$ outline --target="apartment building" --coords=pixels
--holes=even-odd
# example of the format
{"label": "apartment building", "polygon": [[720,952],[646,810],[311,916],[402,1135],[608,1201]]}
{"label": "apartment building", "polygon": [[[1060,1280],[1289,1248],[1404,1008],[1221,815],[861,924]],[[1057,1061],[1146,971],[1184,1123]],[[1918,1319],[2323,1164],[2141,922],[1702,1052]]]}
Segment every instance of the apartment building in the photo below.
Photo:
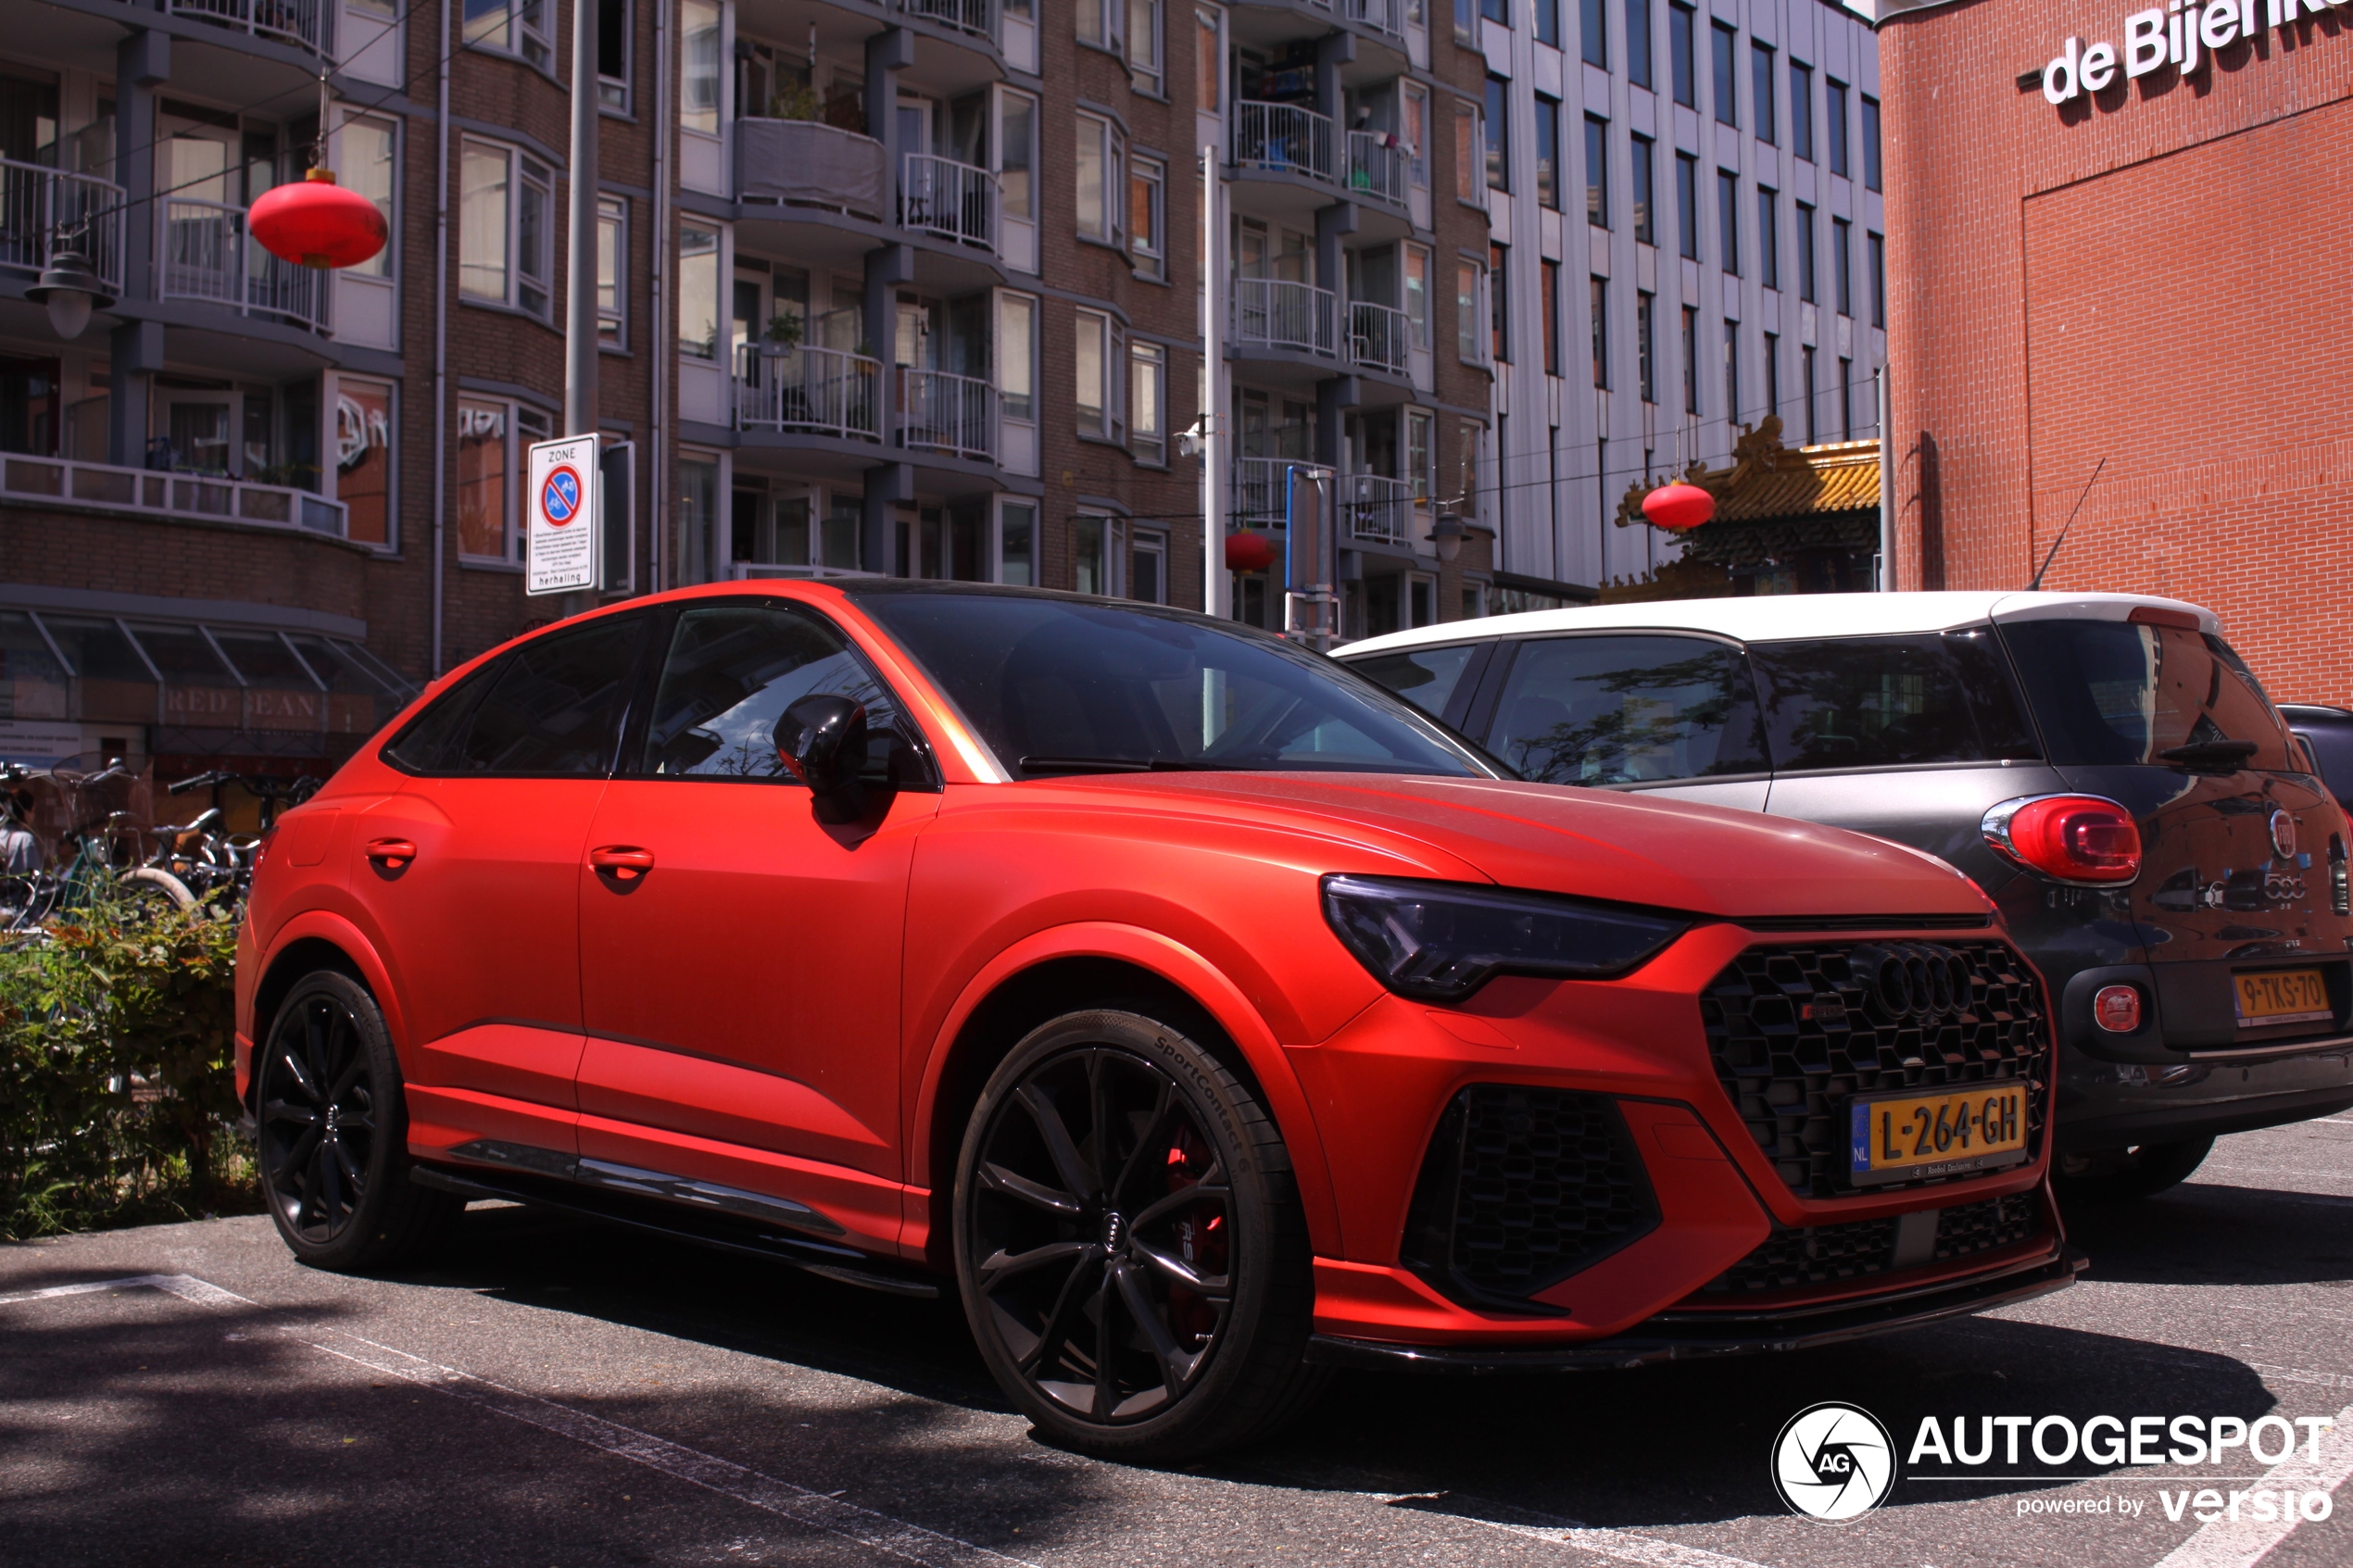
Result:
{"label": "apartment building", "polygon": [[1878,58],[1869,21],[1830,0],[1454,0],[1453,34],[1483,53],[1495,359],[1493,489],[1479,503],[1497,532],[1497,565],[1514,575],[1588,585],[1643,577],[1676,549],[1656,529],[1617,522],[1628,491],[1730,456],[1741,433],[1777,414],[1792,447],[1877,436],[1875,373],[1885,361],[1886,287]]}

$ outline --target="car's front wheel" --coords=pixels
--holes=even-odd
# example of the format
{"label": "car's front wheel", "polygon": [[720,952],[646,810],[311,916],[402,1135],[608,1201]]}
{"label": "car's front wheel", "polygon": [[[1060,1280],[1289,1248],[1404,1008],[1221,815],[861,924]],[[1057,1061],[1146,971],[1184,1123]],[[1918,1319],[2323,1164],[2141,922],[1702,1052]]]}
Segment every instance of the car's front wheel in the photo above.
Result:
{"label": "car's front wheel", "polygon": [[1313,1316],[1311,1254],[1288,1155],[1272,1120],[1250,1087],[1183,1032],[1132,1012],[1096,1010],[1062,1016],[1029,1034],[990,1076],[968,1125],[957,1173],[954,1218],[958,1275],[970,1323],[991,1370],[1023,1411],[1054,1441],[1112,1459],[1169,1463],[1265,1435],[1305,1406],[1321,1379],[1302,1360]]}
{"label": "car's front wheel", "polygon": [[352,1273],[379,1271],[416,1258],[432,1245],[463,1204],[462,1199],[410,1182],[401,1076],[382,1013],[365,988],[345,973],[320,971],[296,981],[278,1010],[257,1058],[255,1098],[260,1183],[277,1230],[301,1262]]}
{"label": "car's front wheel", "polygon": [[2056,1185],[2062,1195],[2095,1201],[2122,1201],[2151,1197],[2183,1182],[2201,1164],[2213,1148],[2214,1139],[2208,1137],[2065,1155],[2058,1161]]}

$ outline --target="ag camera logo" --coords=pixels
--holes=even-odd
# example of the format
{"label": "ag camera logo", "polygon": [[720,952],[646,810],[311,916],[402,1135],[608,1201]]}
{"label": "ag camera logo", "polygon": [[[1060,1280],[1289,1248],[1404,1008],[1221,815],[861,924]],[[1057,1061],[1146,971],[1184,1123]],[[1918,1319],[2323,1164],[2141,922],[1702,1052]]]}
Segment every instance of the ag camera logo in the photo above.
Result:
{"label": "ag camera logo", "polygon": [[1870,1413],[1856,1406],[1835,1401],[1815,1404],[1797,1413],[1783,1427],[1772,1446],[1771,1471],[1776,1490],[1790,1511],[1824,1523],[1842,1524],[1863,1515],[1884,1500],[1895,1480],[1894,1444],[1887,1429]]}

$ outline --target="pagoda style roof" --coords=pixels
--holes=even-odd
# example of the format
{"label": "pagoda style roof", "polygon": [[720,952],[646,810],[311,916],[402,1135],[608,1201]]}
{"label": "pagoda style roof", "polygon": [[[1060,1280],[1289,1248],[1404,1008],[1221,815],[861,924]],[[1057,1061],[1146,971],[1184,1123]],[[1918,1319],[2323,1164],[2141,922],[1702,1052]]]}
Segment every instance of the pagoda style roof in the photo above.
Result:
{"label": "pagoda style roof", "polygon": [[1880,505],[1880,443],[1875,439],[1786,447],[1780,442],[1782,420],[1770,415],[1755,427],[1743,427],[1728,466],[1716,470],[1695,461],[1680,475],[1654,483],[1646,477],[1629,484],[1614,519],[1618,526],[1648,525],[1641,508],[1643,499],[1661,483],[1680,483],[1697,486],[1717,498],[1716,515],[1710,522],[1680,536],[1696,542],[1720,525],[1813,519],[1828,514],[1876,512]]}

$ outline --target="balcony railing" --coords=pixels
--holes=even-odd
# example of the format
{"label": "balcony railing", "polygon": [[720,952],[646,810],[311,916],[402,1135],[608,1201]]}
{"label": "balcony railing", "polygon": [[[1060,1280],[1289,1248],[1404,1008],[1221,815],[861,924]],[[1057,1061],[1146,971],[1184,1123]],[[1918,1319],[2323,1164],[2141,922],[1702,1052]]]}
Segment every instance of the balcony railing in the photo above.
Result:
{"label": "balcony railing", "polygon": [[1328,472],[1303,459],[1243,457],[1234,463],[1232,502],[1234,521],[1269,530],[1287,526],[1288,471],[1296,468],[1314,474]]}
{"label": "balcony railing", "polygon": [[1339,302],[1332,291],[1302,282],[1265,279],[1239,278],[1232,281],[1232,335],[1237,345],[1280,348],[1332,358],[1340,355],[1337,329]]}
{"label": "balcony railing", "polygon": [[736,427],[876,441],[880,434],[877,400],[880,363],[874,358],[825,348],[748,344],[739,348],[736,377]]}
{"label": "balcony railing", "polygon": [[1405,10],[1404,0],[1340,0],[1340,13],[1348,21],[1402,41],[1405,36],[1404,18]]}
{"label": "balcony railing", "polygon": [[900,224],[948,240],[975,245],[995,252],[1000,248],[999,219],[1001,208],[1000,176],[985,169],[931,155],[912,154],[904,156],[900,200]]}
{"label": "balcony railing", "polygon": [[1352,192],[1382,199],[1403,207],[1407,203],[1409,154],[1386,132],[1351,132],[1348,135],[1348,168],[1346,184]]}
{"label": "balcony railing", "polygon": [[13,159],[0,159],[0,267],[36,273],[48,267],[58,251],[77,250],[119,298],[123,280],[123,190],[107,181]]}
{"label": "balcony railing", "polygon": [[1328,182],[1334,180],[1333,123],[1327,116],[1296,105],[1238,100],[1233,106],[1231,127],[1231,159],[1237,167],[1299,174]]}
{"label": "balcony railing", "polygon": [[1396,545],[1411,544],[1414,501],[1409,482],[1369,473],[1351,473],[1338,476],[1338,506],[1345,536],[1358,540]]}
{"label": "balcony railing", "polygon": [[737,199],[835,208],[881,220],[887,211],[887,160],[881,144],[864,135],[815,121],[749,118],[735,122]]}
{"label": "balcony railing", "polygon": [[997,445],[998,408],[997,390],[983,379],[902,367],[899,370],[898,429],[900,446],[983,461],[994,461]]}
{"label": "balcony railing", "polygon": [[1001,11],[995,0],[900,0],[900,8],[904,12],[994,43],[1001,42]]}
{"label": "balcony railing", "polygon": [[1409,373],[1410,320],[1403,310],[1365,301],[1352,301],[1349,306],[1349,358],[1353,364],[1402,376]]}
{"label": "balcony railing", "polygon": [[0,497],[23,505],[49,504],[178,519],[232,522],[345,538],[348,534],[346,505],[297,489],[224,477],[175,473],[106,464],[10,455],[0,458]]}
{"label": "balcony railing", "polygon": [[261,37],[294,44],[321,56],[328,52],[332,40],[325,22],[329,8],[319,0],[168,0],[168,8],[172,15],[194,18]]}
{"label": "balcony railing", "polygon": [[320,327],[327,318],[327,272],[290,263],[267,252],[248,235],[242,207],[172,196],[165,201],[165,220],[160,226],[160,297],[193,299],[221,304],[243,314],[275,316],[304,327]]}

